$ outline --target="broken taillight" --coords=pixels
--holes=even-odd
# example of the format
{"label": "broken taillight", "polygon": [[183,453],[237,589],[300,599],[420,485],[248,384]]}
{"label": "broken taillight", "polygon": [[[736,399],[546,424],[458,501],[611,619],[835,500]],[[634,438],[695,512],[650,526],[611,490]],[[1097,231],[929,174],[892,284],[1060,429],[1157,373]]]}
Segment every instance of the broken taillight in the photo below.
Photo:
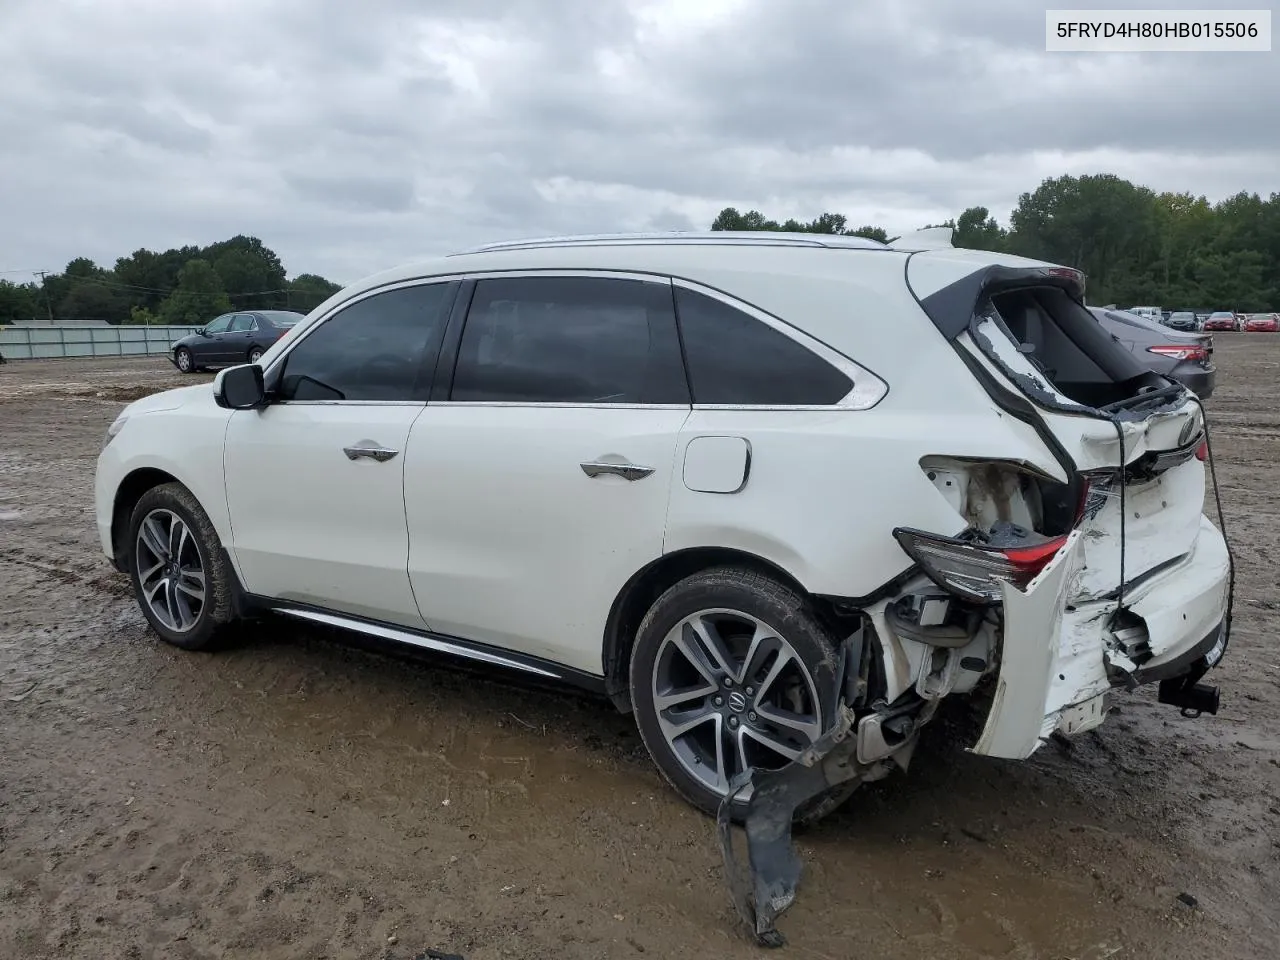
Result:
{"label": "broken taillight", "polygon": [[1208,360],[1209,352],[1204,346],[1196,345],[1155,345],[1147,348],[1148,352],[1182,361],[1191,360],[1203,362]]}
{"label": "broken taillight", "polygon": [[897,528],[894,534],[902,548],[937,585],[964,599],[981,603],[999,602],[1002,597],[1002,584],[1007,582],[1024,589],[1053,558],[1067,540],[1066,535],[1030,543],[1001,546],[941,536],[906,528]]}

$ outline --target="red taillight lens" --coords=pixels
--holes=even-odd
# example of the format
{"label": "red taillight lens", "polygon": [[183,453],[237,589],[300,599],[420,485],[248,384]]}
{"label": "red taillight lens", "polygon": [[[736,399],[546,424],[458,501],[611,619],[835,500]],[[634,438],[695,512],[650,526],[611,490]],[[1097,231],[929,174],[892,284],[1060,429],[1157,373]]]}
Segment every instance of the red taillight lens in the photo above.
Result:
{"label": "red taillight lens", "polygon": [[1209,450],[1207,440],[1206,441],[1202,441],[1196,451],[1195,457],[1201,461],[1206,461],[1209,454]]}
{"label": "red taillight lens", "polygon": [[1002,583],[1008,582],[1022,589],[1032,581],[1053,558],[1066,542],[1066,535],[1023,546],[1011,547],[998,547],[940,536],[899,527],[894,534],[902,548],[936,584],[963,599],[981,603],[999,602],[1002,597]]}
{"label": "red taillight lens", "polygon": [[1182,361],[1189,360],[1204,361],[1208,359],[1208,350],[1202,346],[1170,345],[1157,345],[1146,348],[1149,352]]}

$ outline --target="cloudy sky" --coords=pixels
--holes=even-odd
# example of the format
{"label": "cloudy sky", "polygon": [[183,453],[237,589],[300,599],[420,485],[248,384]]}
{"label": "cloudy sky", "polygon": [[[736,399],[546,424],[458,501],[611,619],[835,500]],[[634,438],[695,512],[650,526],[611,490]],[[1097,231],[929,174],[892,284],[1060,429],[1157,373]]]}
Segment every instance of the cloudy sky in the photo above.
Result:
{"label": "cloudy sky", "polygon": [[338,0],[0,0],[0,272],[13,281],[32,269],[60,270],[73,256],[89,255],[105,266],[136,248],[212,242],[241,232],[258,236],[279,252],[291,274],[316,271],[343,282],[399,262],[496,239],[570,232],[705,228],[724,205],[807,219],[827,209],[901,233],[981,203],[1004,223],[1019,194],[1061,173],[1113,172],[1161,190],[1188,190],[1218,199],[1240,190],[1280,191],[1280,54],[1045,54],[1044,5],[1012,0]]}

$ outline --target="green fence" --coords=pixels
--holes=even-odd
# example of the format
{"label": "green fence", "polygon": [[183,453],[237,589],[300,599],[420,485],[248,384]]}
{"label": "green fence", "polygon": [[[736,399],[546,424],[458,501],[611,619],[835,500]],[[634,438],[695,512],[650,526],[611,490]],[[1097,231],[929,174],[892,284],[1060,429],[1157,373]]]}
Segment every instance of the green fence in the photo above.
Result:
{"label": "green fence", "polygon": [[49,325],[0,325],[0,354],[7,360],[167,355],[175,342],[197,329],[189,326],[133,325],[95,327],[53,324]]}

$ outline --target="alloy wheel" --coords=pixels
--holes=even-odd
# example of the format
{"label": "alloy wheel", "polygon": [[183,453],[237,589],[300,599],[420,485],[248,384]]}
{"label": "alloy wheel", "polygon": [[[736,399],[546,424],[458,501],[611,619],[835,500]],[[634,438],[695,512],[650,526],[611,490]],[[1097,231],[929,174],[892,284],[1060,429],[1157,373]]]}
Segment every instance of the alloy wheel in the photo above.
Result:
{"label": "alloy wheel", "polygon": [[185,522],[175,512],[165,509],[156,509],[147,514],[138,528],[135,552],[135,561],[142,598],[158,621],[176,633],[186,633],[195,627],[205,606],[206,594],[205,573],[196,540]]}
{"label": "alloy wheel", "polygon": [[746,768],[779,769],[793,760],[822,733],[821,705],[813,678],[796,649],[762,621],[745,613],[728,609],[705,609],[684,618],[663,638],[653,667],[652,692],[658,724],[669,748],[687,772],[721,796],[728,792],[729,783]]}

